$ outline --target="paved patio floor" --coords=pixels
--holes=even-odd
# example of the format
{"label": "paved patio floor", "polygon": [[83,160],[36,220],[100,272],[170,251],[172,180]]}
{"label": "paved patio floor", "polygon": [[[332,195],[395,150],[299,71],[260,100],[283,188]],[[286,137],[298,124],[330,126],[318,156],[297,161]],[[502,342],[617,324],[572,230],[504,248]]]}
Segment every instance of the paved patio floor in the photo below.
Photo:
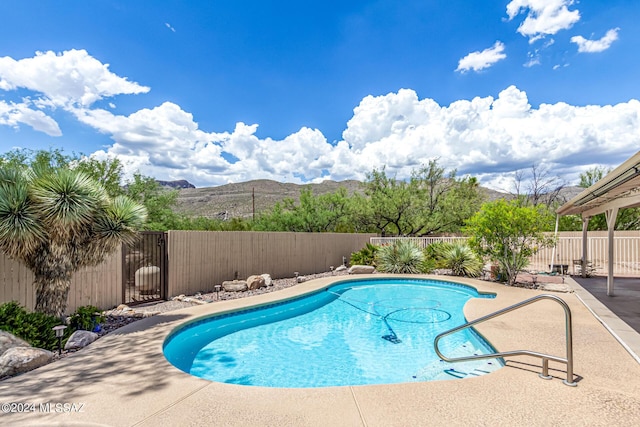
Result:
{"label": "paved patio floor", "polygon": [[[0,425],[217,426],[476,426],[640,426],[640,365],[629,352],[582,302],[578,292],[557,294],[571,307],[574,326],[575,388],[561,383],[566,374],[564,365],[551,363],[552,380],[546,381],[538,377],[541,367],[540,360],[525,356],[508,357],[505,367],[491,374],[470,379],[386,385],[292,389],[265,388],[216,383],[193,377],[176,369],[163,358],[162,345],[167,335],[181,324],[207,315],[270,302],[322,289],[333,279],[318,279],[281,291],[243,299],[210,304],[169,312],[136,322],[106,336],[78,353],[28,373],[0,382],[0,403],[34,403],[36,410],[23,413],[0,413]],[[556,302],[545,300],[480,325],[477,329],[500,351],[526,349],[563,356],[565,349],[564,313]],[[455,280],[498,295],[495,299],[472,299],[465,307],[465,316],[473,319],[531,297],[542,292],[475,280]],[[77,404],[66,411],[55,403]]]}
{"label": "paved patio floor", "polygon": [[640,278],[618,277],[614,277],[614,296],[607,296],[607,277],[601,276],[595,276],[590,278],[572,277],[580,285],[637,332],[640,333]]}

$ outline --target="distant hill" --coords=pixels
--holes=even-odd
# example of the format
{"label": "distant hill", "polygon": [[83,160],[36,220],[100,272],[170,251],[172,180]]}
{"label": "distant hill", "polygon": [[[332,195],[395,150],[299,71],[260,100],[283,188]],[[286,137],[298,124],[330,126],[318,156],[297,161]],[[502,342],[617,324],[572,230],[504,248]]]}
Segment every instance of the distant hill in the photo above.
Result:
{"label": "distant hill", "polygon": [[[335,192],[338,188],[343,187],[351,194],[362,191],[361,182],[356,180],[334,181],[329,180],[318,184],[307,184],[301,185],[290,183],[283,183],[271,180],[262,179],[239,183],[228,184],[215,187],[196,188],[192,187],[174,187],[179,189],[176,211],[187,215],[226,219],[237,217],[251,218],[253,211],[253,194],[255,194],[255,210],[256,214],[272,208],[276,203],[288,198],[298,200],[301,188],[310,187],[314,194],[318,195]],[[511,199],[513,195],[486,188],[480,187],[488,202],[502,198]],[[584,189],[577,187],[565,187],[560,194],[561,200],[568,201]]]}
{"label": "distant hill", "polygon": [[271,209],[276,203],[288,198],[298,200],[301,189],[308,186],[317,195],[335,192],[338,188],[344,187],[350,195],[360,190],[360,182],[355,180],[348,180],[339,182],[327,180],[319,184],[307,184],[301,185],[290,183],[282,183],[271,180],[262,179],[239,183],[228,184],[215,187],[197,188],[186,188],[179,191],[177,211],[184,214],[214,218],[227,218],[240,217],[251,218],[253,211],[253,194],[255,194],[255,209],[256,213]]}
{"label": "distant hill", "polygon": [[160,185],[164,187],[168,187],[176,189],[195,188],[197,188],[195,186],[186,180],[167,181],[157,180],[156,180]]}

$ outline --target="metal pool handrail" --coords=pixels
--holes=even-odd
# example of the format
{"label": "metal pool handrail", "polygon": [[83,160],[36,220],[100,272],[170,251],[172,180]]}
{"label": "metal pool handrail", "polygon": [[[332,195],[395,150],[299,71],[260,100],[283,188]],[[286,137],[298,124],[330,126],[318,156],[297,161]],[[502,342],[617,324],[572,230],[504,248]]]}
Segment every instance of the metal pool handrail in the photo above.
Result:
{"label": "metal pool handrail", "polygon": [[[573,379],[573,357],[572,334],[572,322],[570,309],[566,302],[560,298],[554,295],[542,294],[513,305],[459,326],[439,334],[434,341],[434,346],[436,354],[443,360],[449,362],[457,362],[471,360],[492,358],[505,356],[526,355],[542,358],[542,373],[538,375],[544,379],[552,379],[548,371],[548,366],[549,360],[565,363],[567,367],[567,379],[562,382],[569,386],[577,386],[577,384]],[[449,358],[445,356],[439,351],[438,344],[439,340],[445,336],[454,333],[485,321],[494,318],[535,302],[545,299],[549,299],[557,302],[563,307],[565,314],[566,344],[566,358],[546,354],[527,350],[519,350],[480,355],[469,356],[454,358]]]}

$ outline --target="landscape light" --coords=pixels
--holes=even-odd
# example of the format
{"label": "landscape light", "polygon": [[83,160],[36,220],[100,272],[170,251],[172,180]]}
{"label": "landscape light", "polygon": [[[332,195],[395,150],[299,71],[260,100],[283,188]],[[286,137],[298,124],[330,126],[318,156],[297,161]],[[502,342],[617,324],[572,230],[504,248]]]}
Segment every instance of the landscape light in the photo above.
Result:
{"label": "landscape light", "polygon": [[62,347],[61,345],[62,341],[62,337],[64,336],[64,330],[65,330],[67,326],[65,325],[59,325],[52,328],[55,333],[55,335],[58,339],[58,345],[59,355],[61,355],[61,351]]}

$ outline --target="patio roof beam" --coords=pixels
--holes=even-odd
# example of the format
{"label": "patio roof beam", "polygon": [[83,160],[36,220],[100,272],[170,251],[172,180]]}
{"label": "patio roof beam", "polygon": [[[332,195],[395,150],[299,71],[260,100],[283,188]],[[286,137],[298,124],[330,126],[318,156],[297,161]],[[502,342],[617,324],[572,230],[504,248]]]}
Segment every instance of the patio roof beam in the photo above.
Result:
{"label": "patio roof beam", "polygon": [[640,194],[637,193],[631,196],[618,198],[610,201],[599,206],[597,206],[582,212],[582,217],[591,217],[601,213],[604,213],[609,210],[615,208],[619,209],[640,206]]}

